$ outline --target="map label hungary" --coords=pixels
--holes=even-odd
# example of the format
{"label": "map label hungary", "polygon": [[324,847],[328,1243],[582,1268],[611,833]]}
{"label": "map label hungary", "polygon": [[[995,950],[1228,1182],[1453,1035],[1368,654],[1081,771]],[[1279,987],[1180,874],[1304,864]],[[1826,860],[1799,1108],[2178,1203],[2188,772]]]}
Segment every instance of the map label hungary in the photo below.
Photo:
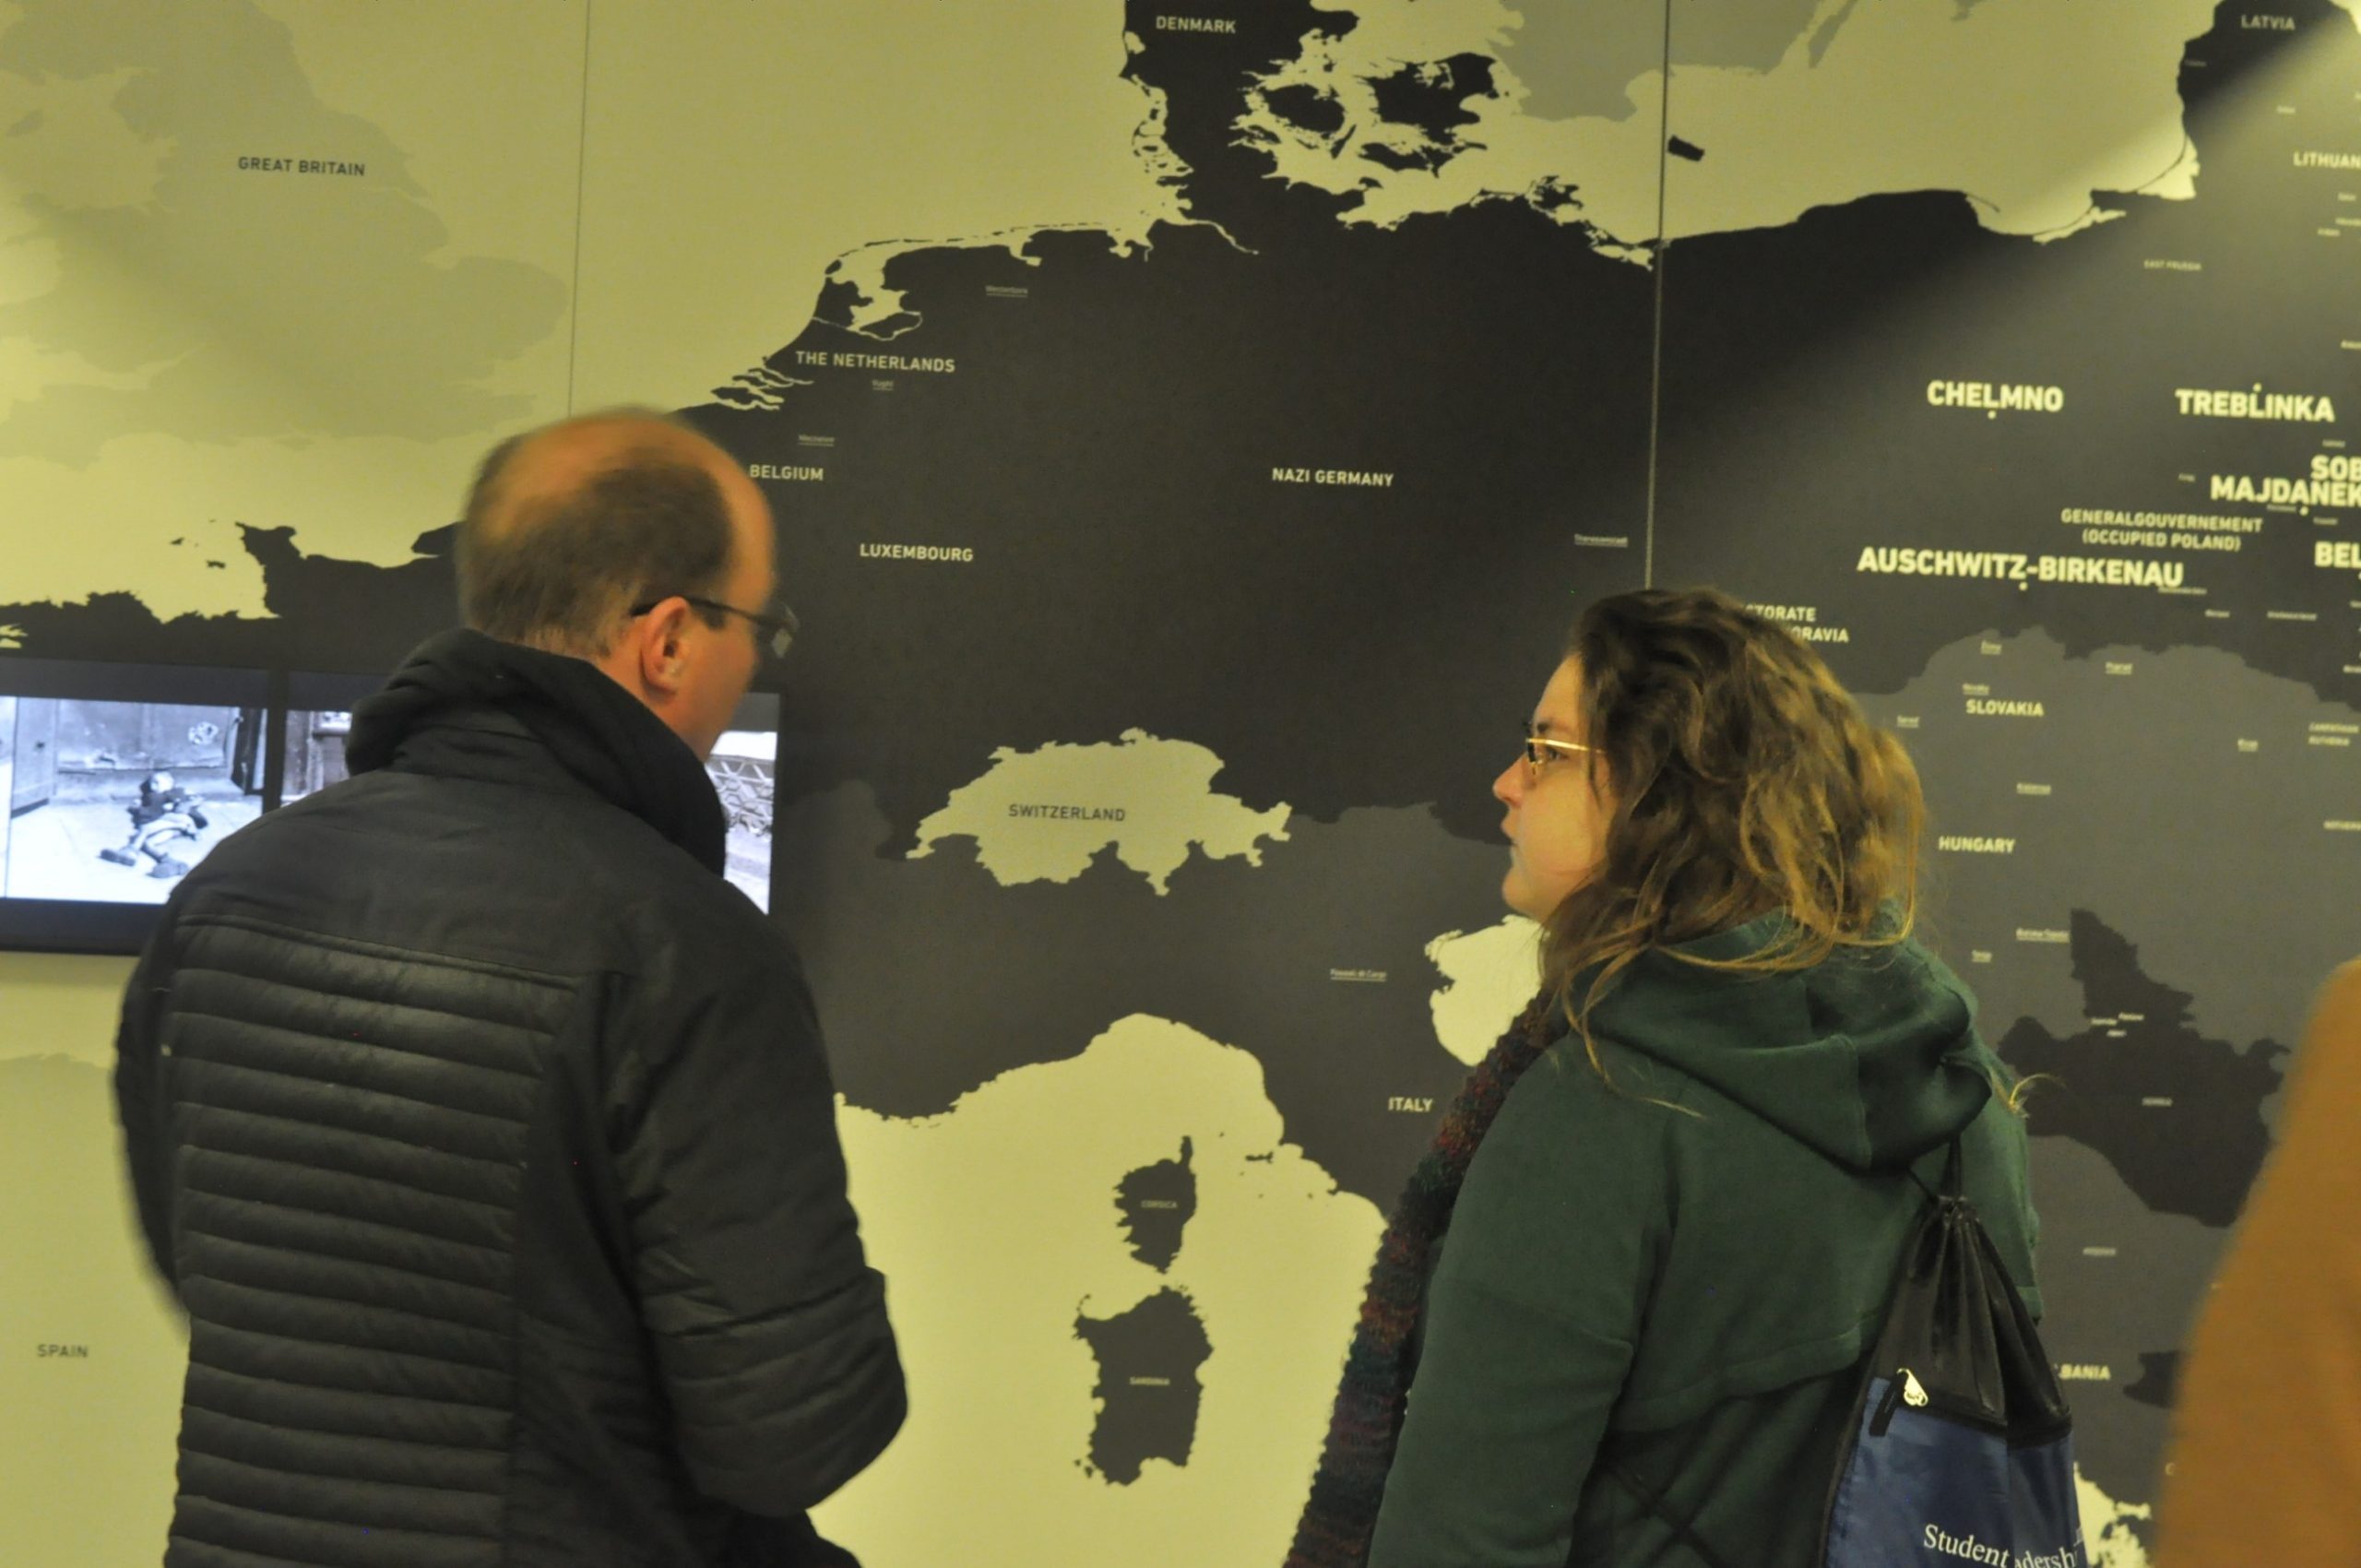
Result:
{"label": "map label hungary", "polygon": [[1049,744],[1028,754],[1001,747],[986,775],[952,793],[947,804],[920,823],[911,858],[925,858],[942,839],[965,837],[976,840],[979,862],[1003,885],[1038,881],[1066,883],[1080,875],[1111,844],[1120,861],[1145,877],[1159,896],[1195,847],[1209,859],[1240,858],[1260,866],[1262,840],[1285,841],[1290,808],[1284,802],[1260,813],[1209,788],[1224,764],[1212,751],[1191,742],[1162,740],[1133,728],[1113,744]]}

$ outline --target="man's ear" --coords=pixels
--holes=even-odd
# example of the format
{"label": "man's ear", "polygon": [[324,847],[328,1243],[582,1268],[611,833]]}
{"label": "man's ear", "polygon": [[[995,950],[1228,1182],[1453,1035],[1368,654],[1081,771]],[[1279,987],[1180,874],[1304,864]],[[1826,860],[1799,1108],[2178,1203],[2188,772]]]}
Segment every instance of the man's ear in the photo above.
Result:
{"label": "man's ear", "polygon": [[646,690],[668,697],[680,690],[685,669],[683,637],[685,618],[690,612],[686,604],[675,599],[643,617],[636,630],[638,672]]}

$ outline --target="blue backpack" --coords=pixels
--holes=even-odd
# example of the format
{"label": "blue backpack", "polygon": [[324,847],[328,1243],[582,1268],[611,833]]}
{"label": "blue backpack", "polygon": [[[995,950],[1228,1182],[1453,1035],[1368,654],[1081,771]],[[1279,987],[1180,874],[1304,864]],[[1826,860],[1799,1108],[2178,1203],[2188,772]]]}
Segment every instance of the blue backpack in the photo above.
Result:
{"label": "blue backpack", "polygon": [[[2086,1568],[2073,1471],[2070,1415],[2058,1381],[2006,1267],[1962,1189],[1960,1145],[1952,1142],[1941,1187],[1908,1237],[1883,1329],[1869,1360],[1849,1431],[1832,1479],[1819,1560],[1832,1568]],[[1728,1565],[1626,1470],[1610,1465],[1608,1473],[1635,1492],[1709,1568]]]}

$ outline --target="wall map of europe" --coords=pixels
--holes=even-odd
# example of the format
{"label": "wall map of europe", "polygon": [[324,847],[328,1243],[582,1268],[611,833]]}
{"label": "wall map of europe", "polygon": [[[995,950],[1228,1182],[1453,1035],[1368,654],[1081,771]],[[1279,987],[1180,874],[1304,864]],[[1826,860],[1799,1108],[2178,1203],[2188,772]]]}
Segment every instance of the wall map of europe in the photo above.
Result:
{"label": "wall map of europe", "polygon": [[[285,671],[381,671],[450,617],[449,521],[466,457],[520,423],[634,391],[594,363],[635,298],[687,322],[661,284],[716,262],[623,245],[731,248],[731,209],[864,201],[828,165],[884,140],[948,210],[998,177],[1029,220],[850,233],[811,267],[740,256],[758,300],[692,328],[712,374],[656,393],[742,457],[781,517],[781,578],[805,625],[783,694],[772,908],[802,949],[835,1051],[855,1194],[907,1341],[912,1426],[823,1518],[883,1568],[957,1555],[979,1526],[1051,1562],[1275,1562],[1299,1503],[1379,1222],[1453,1088],[1531,988],[1530,929],[1501,915],[1494,776],[1581,603],[1641,583],[1718,583],[1794,626],[1911,746],[1929,790],[1932,938],[1981,995],[1983,1031],[2015,1065],[2058,1078],[2032,1108],[2048,1338],[2074,1396],[2093,1562],[2144,1563],[2177,1347],[2268,1139],[2311,992],[2361,933],[2361,0],[1802,0],[1512,6],[1503,0],[1198,0],[1007,7],[1005,55],[916,17],[696,1],[670,31],[647,0],[572,0],[485,39],[487,77],[551,53],[580,82],[510,128],[520,197],[471,169],[430,95],[374,81],[360,63],[395,24],[357,4],[1,2],[0,241],[28,259],[0,289],[0,472],[23,565],[0,565],[0,691],[13,656]],[[935,129],[898,141],[916,99],[844,97],[833,137],[706,149],[669,195],[631,162],[660,77],[775,50],[817,84],[833,53],[938,85]],[[297,397],[173,298],[127,326],[77,247],[103,243],[150,267],[225,277],[225,319],[332,390]],[[1023,116],[1092,127],[1056,192],[960,162],[958,114]],[[78,1118],[108,1147],[97,1073],[0,1037],[13,1117]],[[139,1334],[61,1287],[42,1321],[68,1338]],[[235,269],[255,224],[301,250],[304,282]],[[64,1396],[48,1362],[0,1377],[12,1407]],[[267,89],[201,92],[208,69]],[[1052,76],[1026,49],[1074,47]]]}

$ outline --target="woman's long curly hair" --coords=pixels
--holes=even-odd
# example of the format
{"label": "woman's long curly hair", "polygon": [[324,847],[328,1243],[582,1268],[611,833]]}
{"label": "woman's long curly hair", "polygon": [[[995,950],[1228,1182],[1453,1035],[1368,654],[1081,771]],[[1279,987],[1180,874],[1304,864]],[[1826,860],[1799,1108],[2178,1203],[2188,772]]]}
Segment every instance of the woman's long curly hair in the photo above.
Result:
{"label": "woman's long curly hair", "polygon": [[1593,782],[1612,807],[1598,869],[1546,919],[1541,951],[1544,979],[1600,1067],[1586,1021],[1591,1008],[1641,955],[1714,934],[1775,910],[1786,916],[1770,944],[1755,954],[1721,961],[1675,955],[1703,968],[1762,973],[1809,968],[1840,949],[1897,944],[1913,931],[1924,807],[1916,771],[1896,740],[1869,721],[1812,649],[1793,633],[1715,589],[1649,590],[1617,595],[1593,603],[1575,624],[1565,651],[1578,665]]}

